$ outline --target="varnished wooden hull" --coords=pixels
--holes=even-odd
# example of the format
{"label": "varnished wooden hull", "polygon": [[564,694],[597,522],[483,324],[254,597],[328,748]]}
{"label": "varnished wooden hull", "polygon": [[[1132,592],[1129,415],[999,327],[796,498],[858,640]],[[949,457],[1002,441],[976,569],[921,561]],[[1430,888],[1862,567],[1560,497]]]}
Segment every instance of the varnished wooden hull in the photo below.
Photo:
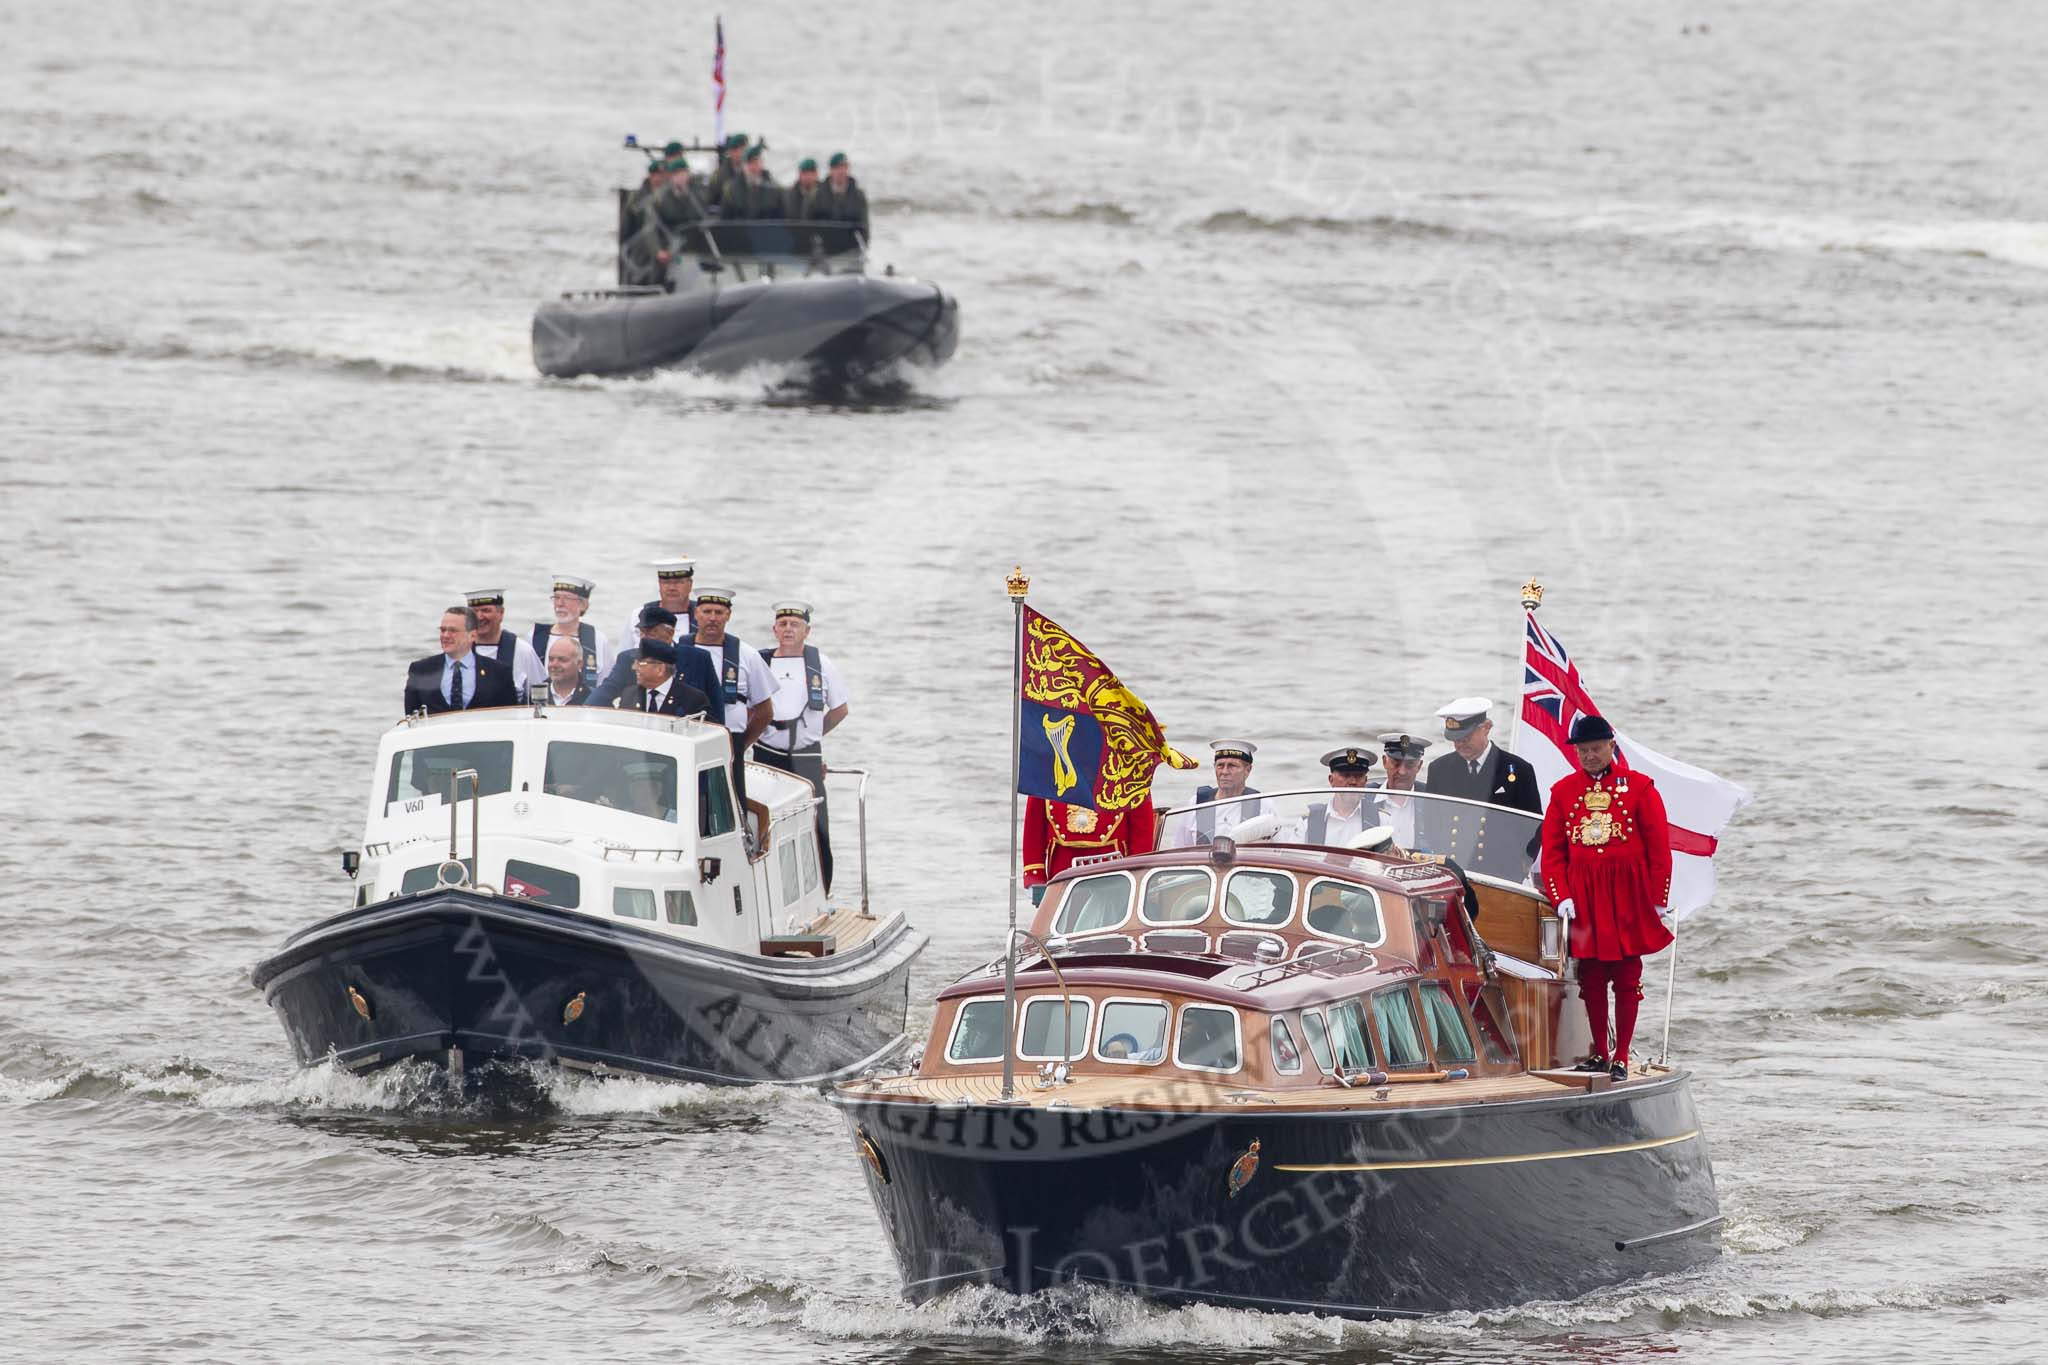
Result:
{"label": "varnished wooden hull", "polygon": [[[1108,1285],[1166,1300],[1368,1317],[1407,1316],[1576,1296],[1605,1285],[1686,1268],[1718,1254],[1719,1210],[1708,1154],[1683,1072],[1609,1088],[1506,1103],[1412,1108],[1277,1109],[1252,1103],[1223,1112],[1022,1108],[837,1097],[866,1161],[869,1183],[911,1298],[920,1302],[964,1283],[992,1283],[1025,1294],[1072,1279]],[[1257,1141],[1257,1168],[1233,1195],[1230,1171]]]}

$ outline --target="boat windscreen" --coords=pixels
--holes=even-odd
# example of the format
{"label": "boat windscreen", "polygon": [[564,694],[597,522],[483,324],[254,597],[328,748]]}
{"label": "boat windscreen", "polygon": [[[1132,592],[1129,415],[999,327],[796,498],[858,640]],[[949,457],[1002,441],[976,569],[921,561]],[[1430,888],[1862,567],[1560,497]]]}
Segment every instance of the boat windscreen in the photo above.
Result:
{"label": "boat windscreen", "polygon": [[677,764],[674,757],[611,745],[554,740],[548,746],[543,793],[672,823],[677,821]]}
{"label": "boat windscreen", "polygon": [[[453,774],[469,768],[478,773],[478,796],[487,796],[510,791],[514,746],[511,741],[466,741],[404,749],[393,755],[385,793],[387,813],[398,814],[389,807],[426,798],[428,807],[447,801]],[[458,797],[470,795],[466,781]]]}
{"label": "boat windscreen", "polygon": [[[1377,786],[1267,793],[1166,814],[1161,843],[1162,848],[1201,844],[1218,835],[1232,834],[1240,823],[1255,822],[1261,840],[1347,850],[1366,830],[1385,827],[1395,846],[1404,851],[1451,857],[1464,869],[1513,882],[1525,881],[1540,844],[1540,815],[1489,801],[1506,801],[1519,795],[1502,782],[1499,789],[1460,791],[1456,794],[1408,789],[1396,791]],[[1488,777],[1466,775],[1461,767],[1456,775],[1483,786]]]}

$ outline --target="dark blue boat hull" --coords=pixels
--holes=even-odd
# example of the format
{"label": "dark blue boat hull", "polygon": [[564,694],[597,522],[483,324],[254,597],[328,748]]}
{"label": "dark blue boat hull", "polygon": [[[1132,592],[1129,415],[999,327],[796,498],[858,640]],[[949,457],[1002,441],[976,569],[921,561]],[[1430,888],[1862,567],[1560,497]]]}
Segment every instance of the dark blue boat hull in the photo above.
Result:
{"label": "dark blue boat hull", "polygon": [[[1602,1286],[1690,1267],[1717,1255],[1720,1215],[1708,1154],[1683,1073],[1586,1094],[1563,1090],[1556,1098],[1420,1110],[1285,1112],[1251,1103],[1231,1114],[1035,1109],[892,1103],[836,1096],[866,1158],[869,1183],[911,1298],[920,1302],[964,1283],[992,1283],[1022,1295],[1071,1280],[1110,1285],[1159,1299],[1364,1317],[1407,1316],[1577,1296]],[[1231,1171],[1257,1141],[1256,1168],[1233,1195]]]}
{"label": "dark blue boat hull", "polygon": [[727,374],[754,366],[793,367],[818,382],[861,383],[888,377],[904,364],[936,366],[951,357],[958,341],[958,303],[935,285],[915,280],[852,274],[684,291],[606,291],[544,303],[533,321],[533,354],[538,370],[553,377],[631,374],[674,367]]}
{"label": "dark blue boat hull", "polygon": [[847,953],[817,958],[761,958],[693,946],[625,921],[615,924],[543,905],[457,890],[442,890],[353,910],[308,928],[253,971],[252,981],[279,1015],[301,1065],[328,1059],[362,1072],[414,1058],[472,1063],[491,1058],[520,1058],[708,1083],[811,1081],[848,1072],[889,1049],[903,1034],[910,964],[925,941],[899,920]]}

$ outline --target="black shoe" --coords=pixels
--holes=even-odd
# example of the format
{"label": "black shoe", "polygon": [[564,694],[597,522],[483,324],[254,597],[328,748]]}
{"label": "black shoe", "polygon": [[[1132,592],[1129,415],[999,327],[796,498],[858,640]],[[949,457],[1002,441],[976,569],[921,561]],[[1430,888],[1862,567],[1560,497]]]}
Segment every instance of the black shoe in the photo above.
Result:
{"label": "black shoe", "polygon": [[1608,1058],[1595,1054],[1583,1060],[1574,1067],[1574,1071],[1595,1073],[1609,1070]]}
{"label": "black shoe", "polygon": [[1610,1079],[1615,1082],[1622,1082],[1627,1080],[1629,1075],[1629,1069],[1627,1064],[1622,1062],[1616,1062],[1609,1067],[1608,1072]]}

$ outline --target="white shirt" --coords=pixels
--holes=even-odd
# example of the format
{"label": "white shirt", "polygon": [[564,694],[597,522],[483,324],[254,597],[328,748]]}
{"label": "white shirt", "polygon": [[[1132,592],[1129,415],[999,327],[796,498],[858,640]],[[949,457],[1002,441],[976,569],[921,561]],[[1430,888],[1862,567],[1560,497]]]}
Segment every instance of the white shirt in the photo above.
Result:
{"label": "white shirt", "polygon": [[672,672],[670,677],[649,693],[643,694],[641,708],[644,712],[655,713],[660,711],[675,680],[675,676]]}
{"label": "white shirt", "polygon": [[[1367,814],[1376,814],[1367,789],[1331,788],[1331,797],[1318,803],[1328,806],[1321,846],[1343,848],[1352,837],[1380,823],[1377,818],[1366,820]],[[1337,803],[1338,793],[1355,794],[1358,799],[1356,807],[1347,815],[1340,812]],[[1308,820],[1305,815],[1296,827],[1294,842],[1307,842]]]}
{"label": "white shirt", "polygon": [[551,704],[557,706],[565,706],[569,704],[580,683],[573,684],[566,693],[557,692],[550,679],[548,686],[548,696]]}
{"label": "white shirt", "polygon": [[[779,681],[755,648],[729,634],[725,638],[737,645],[738,699],[725,705],[725,718],[728,730],[741,735],[748,729],[748,713],[753,705],[774,698],[779,687]],[[717,646],[700,643],[696,645],[712,659],[719,687],[723,685],[724,645],[722,640]]]}
{"label": "white shirt", "polygon": [[[1263,798],[1247,795],[1236,803],[1211,807],[1207,813],[1213,820],[1212,837],[1230,834],[1239,824],[1260,812],[1253,805]],[[1190,810],[1176,815],[1167,823],[1163,847],[1192,847],[1198,845],[1200,830],[1198,819],[1204,812]]]}
{"label": "white shirt", "polygon": [[494,661],[502,661],[497,648],[508,640],[513,644],[511,663],[515,688],[522,702],[528,695],[528,689],[531,684],[548,681],[544,664],[527,639],[508,630],[501,630],[500,640],[490,646],[479,642],[475,648],[480,651],[489,650]]}
{"label": "white shirt", "polygon": [[[617,652],[604,632],[593,625],[592,629],[595,649],[597,654],[596,679],[600,683],[608,676],[615,661]],[[550,642],[557,635],[564,634],[576,644],[580,654],[582,647],[579,625],[573,626],[566,632],[558,631],[552,621],[548,626],[549,634],[543,637]],[[529,655],[534,651],[529,643],[528,648]],[[537,670],[544,676],[544,666]]]}
{"label": "white shirt", "polygon": [[809,684],[805,674],[805,659],[801,652],[793,656],[773,656],[766,661],[778,682],[778,689],[773,696],[773,724],[762,735],[760,743],[783,752],[789,752],[789,730],[785,722],[795,721],[797,728],[797,749],[803,749],[822,743],[825,714],[850,701],[843,679],[832,659],[820,651],[819,662],[823,683],[825,712],[814,710],[809,705]]}
{"label": "white shirt", "polygon": [[1414,850],[1416,845],[1415,815],[1421,803],[1411,799],[1406,792],[1380,791],[1374,797],[1380,815],[1375,823],[1392,829],[1394,843],[1404,850]]}
{"label": "white shirt", "polygon": [[463,671],[461,703],[464,710],[474,705],[477,685],[477,657],[474,650],[469,650],[458,660],[445,655],[440,688],[442,700],[452,702],[451,683],[454,670],[459,666]]}

